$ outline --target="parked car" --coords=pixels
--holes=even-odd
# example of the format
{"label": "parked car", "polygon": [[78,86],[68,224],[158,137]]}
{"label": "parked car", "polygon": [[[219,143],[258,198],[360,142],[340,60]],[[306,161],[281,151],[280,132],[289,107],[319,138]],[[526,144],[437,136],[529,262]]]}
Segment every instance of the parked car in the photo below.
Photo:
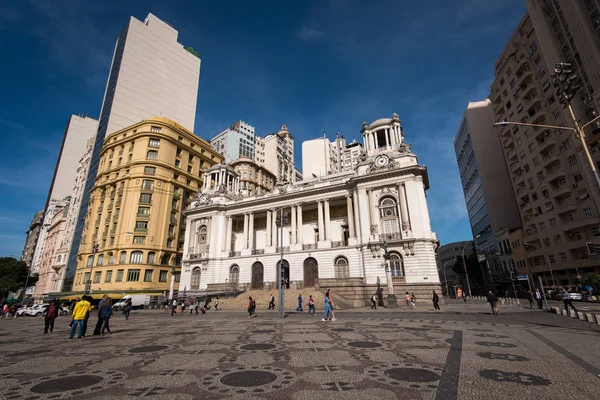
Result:
{"label": "parked car", "polygon": [[583,297],[581,293],[577,292],[569,292],[569,297],[571,300],[578,301],[582,301],[583,299]]}
{"label": "parked car", "polygon": [[125,306],[126,302],[130,299],[132,303],[132,309],[142,309],[150,304],[150,295],[127,295],[113,304],[113,310],[121,310]]}
{"label": "parked car", "polygon": [[28,316],[42,316],[42,314],[46,311],[49,306],[49,304],[37,304],[29,308],[25,311],[25,315]]}
{"label": "parked car", "polygon": [[25,316],[25,312],[31,307],[26,306],[22,306],[17,309],[16,316]]}

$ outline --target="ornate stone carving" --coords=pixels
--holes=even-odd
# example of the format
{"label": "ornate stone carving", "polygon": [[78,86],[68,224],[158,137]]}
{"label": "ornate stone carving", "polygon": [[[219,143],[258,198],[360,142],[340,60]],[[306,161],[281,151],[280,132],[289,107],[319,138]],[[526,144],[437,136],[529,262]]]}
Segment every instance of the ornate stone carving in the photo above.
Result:
{"label": "ornate stone carving", "polygon": [[403,221],[402,223],[402,227],[404,231],[410,230],[410,225],[408,221]]}
{"label": "ornate stone carving", "polygon": [[405,143],[401,143],[399,146],[398,151],[402,154],[406,154],[411,153],[411,147],[413,146]]}
{"label": "ornate stone carving", "polygon": [[378,229],[378,225],[371,225],[370,228],[371,234],[373,235],[377,234]]}
{"label": "ornate stone carving", "polygon": [[392,120],[396,121],[400,121],[399,116],[397,113],[393,113],[392,116]]}
{"label": "ornate stone carving", "polygon": [[219,194],[225,194],[227,193],[227,189],[225,185],[223,185],[223,184],[219,186],[218,191]]}
{"label": "ornate stone carving", "polygon": [[362,124],[362,128],[363,130],[368,129],[368,125],[366,121],[365,120]]}

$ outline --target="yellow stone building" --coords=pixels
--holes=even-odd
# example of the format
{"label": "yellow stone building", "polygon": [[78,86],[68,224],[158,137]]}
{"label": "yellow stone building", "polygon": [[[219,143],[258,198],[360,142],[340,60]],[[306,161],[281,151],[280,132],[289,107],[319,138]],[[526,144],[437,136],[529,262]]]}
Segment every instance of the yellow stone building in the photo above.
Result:
{"label": "yellow stone building", "polygon": [[[160,295],[169,290],[171,275],[175,270],[175,282],[179,281],[180,265],[185,237],[185,225],[182,212],[203,182],[204,170],[223,161],[223,157],[213,149],[207,142],[176,123],[165,118],[157,117],[138,123],[108,135],[104,142],[95,185],[92,190],[78,257],[74,286],[74,292],[83,292],[89,279],[94,294],[109,293],[116,295],[124,292]],[[92,251],[97,244],[97,252]]]}

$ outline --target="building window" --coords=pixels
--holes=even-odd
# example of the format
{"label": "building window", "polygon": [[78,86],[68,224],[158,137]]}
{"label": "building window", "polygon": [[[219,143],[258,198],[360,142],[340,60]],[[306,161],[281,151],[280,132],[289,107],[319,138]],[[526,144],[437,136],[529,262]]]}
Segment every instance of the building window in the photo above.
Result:
{"label": "building window", "polygon": [[114,265],[115,259],[114,255],[112,253],[109,257],[109,265]]}
{"label": "building window", "polygon": [[153,190],[154,186],[154,181],[152,180],[143,180],[142,185],[142,189],[145,190]]}
{"label": "building window", "polygon": [[149,252],[147,258],[147,264],[154,264],[155,262],[155,257],[156,253],[154,252]]}
{"label": "building window", "polygon": [[561,261],[565,261],[567,260],[567,256],[566,253],[559,253],[559,258],[560,256]]}
{"label": "building window", "polygon": [[134,236],[133,243],[136,244],[144,244],[145,242],[145,236]]}
{"label": "building window", "polygon": [[200,288],[200,284],[201,272],[200,268],[196,268],[192,271],[191,280],[191,290],[199,290]]}
{"label": "building window", "polygon": [[382,233],[386,236],[393,237],[398,235],[400,231],[400,226],[398,218],[398,208],[396,202],[393,198],[387,197],[382,199],[379,205],[379,209],[381,228]]}
{"label": "building window", "polygon": [[568,158],[568,164],[571,166],[575,166],[573,165],[577,164],[577,160],[576,155],[570,155]]}
{"label": "building window", "polygon": [[150,212],[150,207],[139,206],[138,209],[137,215],[140,216],[149,216]]}
{"label": "building window", "polygon": [[133,264],[137,264],[142,263],[143,254],[142,251],[133,251],[130,256],[130,263]]}
{"label": "building window", "polygon": [[198,237],[199,243],[200,245],[208,243],[207,242],[207,227],[204,225],[203,225],[199,228],[198,233]]}
{"label": "building window", "polygon": [[100,254],[98,257],[97,264],[97,266],[102,266],[104,262],[104,254]]}
{"label": "building window", "polygon": [[93,283],[100,283],[101,279],[101,271],[98,271],[94,273],[94,278]]}
{"label": "building window", "polygon": [[84,282],[87,284],[90,280],[90,273],[88,272],[87,271],[84,275]]}
{"label": "building window", "polygon": [[110,283],[112,279],[112,270],[110,270],[106,272],[105,279],[105,283]]}
{"label": "building window", "polygon": [[338,256],[334,261],[334,276],[338,279],[349,278],[350,274],[349,273],[349,266],[347,258],[343,256]]}
{"label": "building window", "polygon": [[158,159],[158,152],[154,150],[149,150],[147,153],[147,158],[152,159]]}
{"label": "building window", "polygon": [[167,247],[173,247],[173,239],[167,239]]}
{"label": "building window", "polygon": [[583,212],[585,217],[590,218],[594,216],[594,215],[593,211],[591,207],[586,207],[588,208],[584,208]]}
{"label": "building window", "polygon": [[155,167],[147,166],[145,167],[144,168],[144,174],[153,175],[155,175],[156,171],[156,169]]}
{"label": "building window", "polygon": [[546,227],[545,222],[540,222],[539,225],[540,230],[542,230],[542,231],[546,229]]}
{"label": "building window", "polygon": [[140,201],[138,201],[142,204],[151,204],[152,200],[152,194],[148,193],[143,193],[141,194],[140,195]]}
{"label": "building window", "polygon": [[87,266],[91,266],[93,265],[94,257],[95,256],[88,256],[87,262]]}
{"label": "building window", "polygon": [[571,139],[566,139],[562,141],[562,145],[564,148],[565,149],[569,149],[571,147],[570,140]]}
{"label": "building window", "polygon": [[542,239],[544,240],[543,241],[544,247],[550,247],[550,239],[546,237]]}
{"label": "building window", "polygon": [[117,272],[116,282],[122,282],[123,280],[124,271],[123,269],[119,269]]}
{"label": "building window", "polygon": [[167,282],[168,271],[166,270],[161,270],[159,273],[159,282]]}
{"label": "building window", "polygon": [[160,127],[155,126],[151,126],[151,132],[157,133],[161,133],[162,132],[162,128]]}
{"label": "building window", "polygon": [[554,227],[558,226],[557,225],[557,223],[556,218],[551,218],[549,221],[551,226]]}
{"label": "building window", "polygon": [[136,231],[140,231],[144,232],[148,230],[148,221],[136,221],[135,230]]}
{"label": "building window", "polygon": [[554,118],[554,120],[558,119],[560,117],[561,113],[561,112],[559,108],[555,109],[552,113],[552,114]]}
{"label": "building window", "polygon": [[178,271],[173,274],[174,278],[174,282],[180,282],[181,273],[182,272]]}
{"label": "building window", "polygon": [[148,145],[149,147],[158,148],[160,147],[160,139],[152,138],[149,139],[149,143]]}
{"label": "building window", "polygon": [[551,254],[552,255],[548,255],[548,259],[549,263],[554,264],[556,260],[555,261],[555,256]]}
{"label": "building window", "polygon": [[237,265],[233,265],[230,267],[229,274],[229,282],[234,286],[238,284],[239,280],[239,266]]}
{"label": "building window", "polygon": [[392,252],[390,255],[389,264],[392,275],[394,277],[404,276],[405,274],[404,269],[403,260],[400,254]]}
{"label": "building window", "polygon": [[140,269],[129,269],[128,272],[127,277],[127,281],[130,282],[135,282],[139,281],[140,277]]}
{"label": "building window", "polygon": [[153,272],[153,270],[147,269],[146,268],[144,275],[144,282],[152,282]]}
{"label": "building window", "polygon": [[126,251],[122,251],[120,254],[119,263],[122,264],[126,263],[126,255],[127,255]]}

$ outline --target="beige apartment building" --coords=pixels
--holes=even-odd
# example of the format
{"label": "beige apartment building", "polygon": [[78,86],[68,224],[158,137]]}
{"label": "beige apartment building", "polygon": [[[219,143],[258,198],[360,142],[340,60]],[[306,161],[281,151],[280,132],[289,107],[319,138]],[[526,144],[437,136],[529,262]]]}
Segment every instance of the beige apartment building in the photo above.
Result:
{"label": "beige apartment building", "polygon": [[[600,272],[600,259],[590,256],[586,249],[586,242],[600,243],[600,220],[596,204],[599,192],[579,141],[570,131],[548,128],[511,125],[498,128],[499,134],[523,225],[523,230],[512,230],[509,236],[520,274],[530,273],[541,276],[545,285],[569,285],[577,283],[576,276],[591,272]],[[572,127],[572,122],[557,98],[551,76],[556,62],[571,61],[578,65],[578,73],[588,75],[572,104],[583,124],[595,111],[595,100],[588,98],[588,89],[600,82],[595,76],[600,70],[596,64],[583,62],[589,55],[578,51],[572,60],[562,50],[573,49],[577,42],[575,32],[588,31],[582,27],[588,23],[581,18],[577,24],[571,19],[564,24],[568,9],[581,11],[582,5],[588,1],[526,1],[531,12],[523,17],[495,65],[495,80],[492,85],[490,98],[498,121],[515,121],[524,123]],[[589,130],[586,134],[595,162],[599,160],[598,131]],[[572,29],[566,38],[569,46],[561,48],[561,40],[553,34],[559,30],[564,34],[566,24]],[[548,6],[556,11],[559,5],[563,10],[552,18]],[[598,50],[598,34],[587,37],[593,40]],[[553,31],[548,29],[548,24],[553,25]]]}
{"label": "beige apartment building", "polygon": [[294,162],[294,139],[287,127],[284,123],[278,132],[267,135],[263,138],[257,137],[256,139],[257,157],[264,160],[263,165],[276,176],[278,182],[295,182],[296,176]]}
{"label": "beige apartment building", "polygon": [[[223,161],[223,157],[211,148],[209,144],[179,124],[162,117],[155,117],[124,128],[107,136],[100,154],[100,161],[95,185],[91,193],[90,205],[86,218],[81,245],[79,251],[73,292],[83,292],[88,279],[92,279],[91,287],[94,293],[142,293],[159,296],[169,289],[172,266],[176,282],[179,278],[185,230],[182,213],[202,184],[204,170]],[[96,255],[92,250],[96,243],[99,247]]]}
{"label": "beige apartment building", "polygon": [[242,157],[233,161],[229,165],[234,168],[235,172],[239,175],[239,194],[245,197],[251,197],[259,195],[263,195],[270,192],[275,188],[276,176],[268,170],[262,165],[250,158]]}

